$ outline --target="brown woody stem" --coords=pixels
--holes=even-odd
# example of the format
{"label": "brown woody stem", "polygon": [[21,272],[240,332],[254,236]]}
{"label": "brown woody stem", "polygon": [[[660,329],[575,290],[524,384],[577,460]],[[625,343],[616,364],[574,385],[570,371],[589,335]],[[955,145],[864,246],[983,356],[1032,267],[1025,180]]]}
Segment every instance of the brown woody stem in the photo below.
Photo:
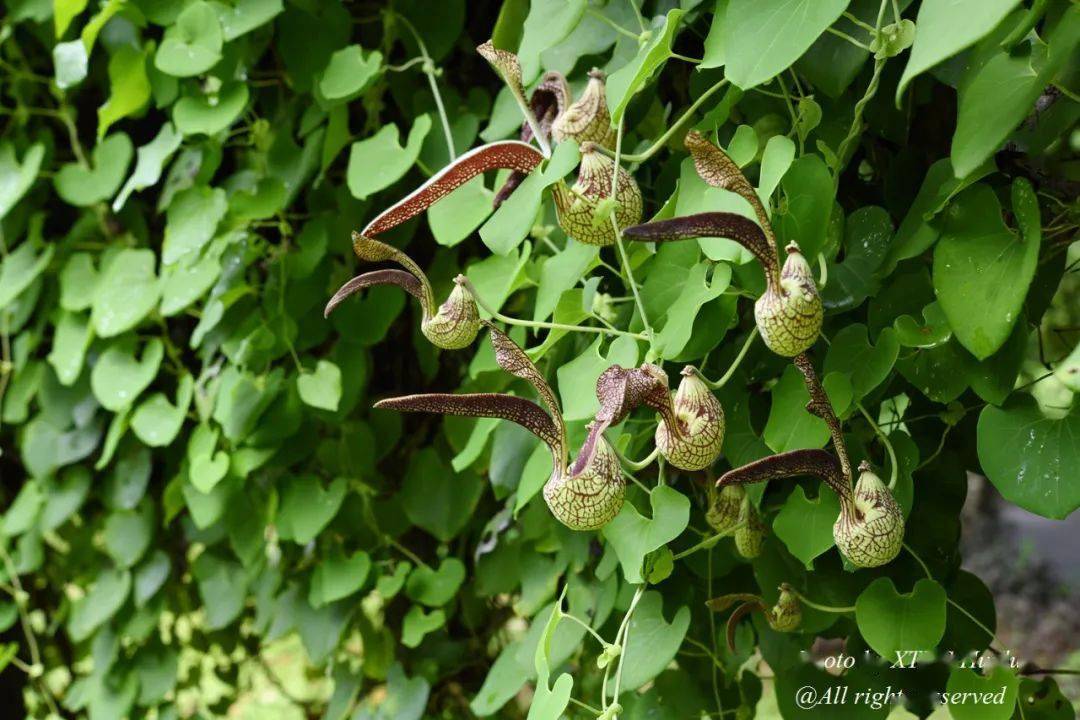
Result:
{"label": "brown woody stem", "polygon": [[850,487],[852,479],[852,469],[843,433],[842,426],[824,389],[809,356],[804,352],[795,357],[793,362],[802,374],[811,399],[806,408],[808,412],[824,420],[829,429],[833,445],[839,459],[842,473],[847,485]]}

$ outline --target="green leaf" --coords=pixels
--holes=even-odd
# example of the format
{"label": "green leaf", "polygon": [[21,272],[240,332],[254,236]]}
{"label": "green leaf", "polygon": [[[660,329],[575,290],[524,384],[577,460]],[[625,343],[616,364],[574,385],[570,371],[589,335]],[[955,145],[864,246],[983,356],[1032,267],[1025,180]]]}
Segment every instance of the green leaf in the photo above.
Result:
{"label": "green leaf", "polygon": [[297,379],[297,389],[302,400],[309,406],[333,412],[337,411],[342,393],[341,372],[337,365],[328,360],[320,359],[314,371],[301,373]]}
{"label": "green leaf", "polygon": [[678,537],[688,525],[690,503],[687,497],[668,485],[659,485],[650,492],[651,517],[646,518],[629,502],[625,503],[616,517],[601,530],[604,537],[613,547],[619,559],[626,581],[634,585],[643,582],[641,572],[645,556]]}
{"label": "green leaf", "polygon": [[361,704],[357,713],[351,720],[420,720],[427,705],[430,692],[430,685],[424,677],[420,676],[409,678],[405,675],[400,663],[394,663],[387,674],[387,691],[384,697],[380,697],[375,705],[368,706],[375,701],[369,699]]}
{"label": "green leaf", "polygon": [[533,311],[533,321],[545,321],[551,316],[564,293],[572,288],[594,267],[598,264],[599,247],[569,241],[563,250],[547,258],[540,270],[540,279]]}
{"label": "green leaf", "polygon": [[[0,142],[0,176],[4,179],[0,186],[0,221],[4,218],[31,186],[36,178],[44,156],[45,146],[38,142],[26,150],[21,163],[17,159],[15,146],[8,140]],[[7,303],[0,302],[0,308]]]}
{"label": "green leaf", "polygon": [[1080,414],[1074,409],[1061,419],[1047,418],[1030,396],[1021,394],[1001,408],[988,405],[980,412],[977,434],[978,458],[986,475],[1007,500],[1033,513],[1053,519],[1063,519],[1080,506],[1080,484],[1073,481],[1080,457]]}
{"label": "green leaf", "polygon": [[0,535],[11,537],[21,535],[34,526],[40,510],[45,501],[40,484],[36,481],[30,480],[23,485],[3,516],[3,520],[0,524]]}
{"label": "green leaf", "polygon": [[866,325],[854,324],[844,328],[833,337],[829,348],[824,367],[825,374],[838,373],[847,375],[851,383],[853,392],[853,402],[860,400],[880,385],[889,375],[898,357],[900,345],[895,332],[890,328],[882,329],[875,346],[869,342]]}
{"label": "green leaf", "polygon": [[224,40],[231,41],[267,23],[284,10],[282,0],[234,0],[230,3],[218,2],[214,1],[210,3],[217,15],[221,26]]}
{"label": "green leaf", "polygon": [[[829,430],[824,421],[808,412],[806,406],[810,399],[801,374],[794,366],[788,365],[779,381],[772,389],[772,402],[768,419],[762,436],[766,444],[776,453],[798,449],[821,448],[828,442]],[[840,373],[830,373],[825,375],[822,383],[837,415],[843,416],[852,403],[854,392],[851,379]]]}
{"label": "green leaf", "polygon": [[347,170],[347,185],[353,196],[362,200],[373,194],[390,186],[402,177],[414,164],[419,154],[422,144],[432,125],[430,115],[420,115],[413,124],[404,147],[399,144],[399,130],[393,123],[382,126],[374,136],[352,143]]}
{"label": "green leaf", "polygon": [[920,5],[916,21],[917,31],[908,61],[896,90],[896,102],[899,107],[904,90],[913,78],[972,45],[986,35],[1018,4],[1020,0],[925,0]]}
{"label": "green leaf", "polygon": [[840,504],[836,494],[822,486],[814,500],[809,500],[801,485],[797,485],[785,501],[772,526],[775,533],[783,542],[790,553],[802,562],[808,570],[812,569],[814,559],[834,546],[833,526],[839,516]]}
{"label": "green leaf", "polygon": [[[956,665],[952,666],[946,686],[946,693],[951,696],[966,697],[968,701],[959,700],[949,704],[949,712],[954,720],[1007,720],[1013,716],[1016,705],[1020,680],[1011,669],[1003,665],[996,665],[986,675],[980,676],[974,670]],[[975,702],[970,699],[979,698]]]}
{"label": "green leaf", "polygon": [[684,10],[671,9],[662,21],[656,21],[650,31],[651,37],[639,50],[636,56],[628,63],[607,77],[606,96],[613,124],[617,125],[622,118],[627,106],[634,95],[641,90],[652,77],[671,56],[671,46]]}
{"label": "green leaf", "polygon": [[382,64],[382,54],[377,51],[365,52],[361,46],[353,44],[336,51],[331,57],[329,63],[323,71],[318,81],[318,89],[322,96],[328,100],[347,100],[360,94],[370,85],[379,74]]}
{"label": "green leaf", "polygon": [[80,37],[70,41],[56,44],[53,48],[53,62],[55,70],[55,81],[59,89],[64,90],[79,83],[86,77],[88,68],[88,51],[86,45]]}
{"label": "green leaf", "polygon": [[956,128],[953,138],[951,158],[956,176],[962,177],[972,172],[996,151],[1009,135],[1032,111],[1034,105],[1046,86],[1068,61],[1080,39],[1080,7],[1070,5],[1047,38],[1047,45],[1030,46],[1030,54],[1018,51],[1014,54],[1002,51],[990,58],[960,89]]}
{"label": "green leaf", "polygon": [[100,141],[93,149],[90,169],[75,163],[65,164],[58,170],[54,178],[54,185],[59,196],[69,204],[79,206],[89,206],[113,196],[123,180],[133,153],[133,145],[125,133],[115,133]]}
{"label": "green leaf", "polygon": [[184,136],[200,134],[214,135],[228,128],[241,114],[248,103],[249,95],[247,85],[240,83],[230,83],[217,92],[202,96],[187,96],[180,99],[173,106],[173,121],[177,130]]}
{"label": "green leaf", "polygon": [[183,137],[175,131],[173,125],[167,122],[161,128],[156,136],[149,143],[138,148],[135,169],[116,196],[112,204],[112,212],[118,212],[125,204],[131,193],[153,186],[158,182],[164,165],[180,146]]}
{"label": "green leaf", "polygon": [[283,492],[277,522],[280,537],[304,545],[312,541],[329,524],[340,508],[347,490],[347,482],[345,478],[338,478],[332,481],[328,487],[324,488],[320,480],[311,474],[288,479]]}
{"label": "green leaf", "polygon": [[430,607],[440,607],[449,602],[457,592],[465,578],[465,566],[457,557],[447,557],[441,561],[437,570],[427,566],[417,566],[409,576],[405,586],[407,597]]}
{"label": "green leaf", "polygon": [[939,584],[929,579],[918,580],[909,594],[899,594],[891,579],[882,577],[876,580],[860,593],[855,605],[855,617],[860,632],[867,644],[886,661],[895,662],[899,659],[898,652],[911,651],[932,651],[944,635],[946,619],[946,592]]}
{"label": "green leaf", "polygon": [[650,591],[643,594],[629,623],[623,665],[623,691],[633,691],[650,681],[668,667],[681,646],[690,624],[690,609],[684,605],[678,608],[670,623],[665,620],[663,613],[663,597],[659,592]]}
{"label": "green leaf", "polygon": [[729,0],[721,40],[726,61],[726,76],[739,88],[748,89],[767,81],[795,62],[827,28],[840,18],[850,0]]}
{"label": "green leaf", "polygon": [[113,337],[137,326],[157,306],[160,290],[160,284],[154,272],[156,256],[152,250],[124,248],[107,258],[94,294],[91,316],[92,325],[97,335],[103,338]]}
{"label": "green leaf", "polygon": [[113,558],[120,567],[129,568],[136,564],[145,553],[150,544],[153,535],[154,513],[151,505],[144,503],[141,510],[115,510],[107,517],[104,528],[104,540],[106,552]]}
{"label": "green leaf", "polygon": [[98,273],[93,263],[91,254],[79,252],[69,256],[60,274],[60,306],[64,309],[73,312],[77,312],[91,308],[98,280]]}
{"label": "green leaf", "polygon": [[828,312],[847,310],[857,307],[880,290],[879,269],[884,260],[893,235],[892,223],[887,211],[877,206],[869,206],[857,209],[846,220],[844,230],[844,257],[842,263],[829,263],[827,284],[822,291],[824,304]]}
{"label": "green leaf", "polygon": [[[74,515],[86,500],[91,484],[91,474],[85,467],[75,466],[65,471],[59,477],[55,476],[46,481],[43,486],[46,502],[39,520],[39,525],[42,531],[48,531],[56,529]],[[28,482],[24,488],[34,484]]]}
{"label": "green leaf", "polygon": [[517,53],[521,64],[522,82],[528,85],[540,74],[540,56],[543,51],[556,45],[569,35],[584,14],[587,6],[587,0],[531,0],[529,13],[524,22],[522,39]]}
{"label": "green leaf", "polygon": [[228,211],[228,203],[225,191],[219,188],[210,188],[203,186],[195,186],[178,193],[169,206],[166,215],[166,224],[162,250],[162,264],[166,266],[174,264],[190,253],[196,253],[212,239],[219,223]]}
{"label": "green leaf", "polygon": [[[1041,233],[1037,223],[1022,234],[1014,233],[1005,225],[997,197],[988,185],[975,185],[957,198],[947,211],[941,239],[934,251],[933,282],[938,301],[959,342],[979,359],[985,359],[1004,344],[1021,312],[1038,260]],[[1013,210],[1018,214],[1034,206],[1034,218],[1038,217],[1034,192],[1028,182],[1019,178],[1013,185]]]}
{"label": "green leaf", "polygon": [[603,339],[598,337],[594,343],[575,359],[558,368],[557,373],[563,416],[567,421],[580,420],[592,417],[600,407],[596,395],[596,382],[600,375],[607,369],[616,363],[624,367],[631,367],[637,364],[638,354],[637,341],[630,337],[622,336],[612,341],[605,358],[600,352]]}
{"label": "green leaf", "polygon": [[178,385],[175,405],[170,402],[163,393],[156,393],[140,404],[131,419],[131,427],[137,437],[144,443],[152,447],[162,447],[170,444],[179,432],[194,394],[194,381],[191,375],[186,374],[181,377]]}
{"label": "green leaf", "polygon": [[541,206],[543,191],[569,173],[581,160],[576,142],[565,141],[556,146],[551,157],[543,168],[537,168],[525,178],[512,194],[490,217],[481,227],[479,232],[482,241],[493,252],[499,255],[506,255],[519,245],[532,229]]}
{"label": "green leaf", "polygon": [[486,188],[482,177],[476,177],[442,198],[428,209],[427,216],[428,222],[436,242],[443,246],[452,247],[469,237],[488,217],[492,213],[494,193]]}
{"label": "green leaf", "polygon": [[699,263],[690,270],[680,293],[668,309],[665,322],[656,340],[655,349],[665,357],[677,357],[690,339],[694,322],[703,306],[720,296],[729,287],[731,280],[731,267],[726,264],[716,264],[710,281],[706,280],[711,263]]}
{"label": "green leaf", "polygon": [[100,572],[84,596],[74,601],[67,622],[68,633],[75,642],[79,642],[87,638],[99,627],[113,616],[125,602],[131,587],[131,573],[126,570],[108,568]]}
{"label": "green leaf", "polygon": [[87,315],[66,311],[60,311],[54,329],[53,346],[46,360],[54,369],[58,380],[62,385],[69,386],[75,382],[81,373],[87,349],[93,337]]}
{"label": "green leaf", "polygon": [[902,347],[931,348],[939,346],[949,341],[952,337],[952,330],[938,302],[932,302],[923,309],[921,323],[910,315],[904,314],[893,321],[897,339]]}
{"label": "green leaf", "polygon": [[439,629],[446,623],[445,613],[439,608],[426,613],[420,605],[411,605],[403,620],[401,635],[401,642],[405,647],[414,648],[418,647],[426,635]]}
{"label": "green leaf", "polygon": [[211,552],[204,552],[193,563],[192,571],[198,585],[199,596],[206,611],[207,628],[213,630],[226,627],[239,616],[243,609],[247,593],[248,582],[242,567],[235,561],[223,559]]}
{"label": "green leaf", "polygon": [[[562,617],[561,608],[557,608],[551,612],[540,637],[534,655],[534,666],[537,676],[536,689],[527,720],[560,720],[569,703],[573,685],[573,677],[567,673],[561,673],[556,679],[554,686],[549,685],[551,672],[549,657],[554,636]],[[561,605],[562,596],[558,601]]]}
{"label": "green leaf", "polygon": [[781,243],[797,242],[804,256],[812,262],[817,258],[818,253],[825,249],[826,232],[834,201],[834,188],[831,174],[824,161],[817,154],[805,155],[794,162],[780,183],[786,198],[786,210],[774,221]]}
{"label": "green leaf", "polygon": [[136,357],[134,338],[120,338],[111,343],[98,360],[91,373],[91,387],[95,396],[104,408],[116,412],[130,406],[143,390],[147,388],[156,376],[164,355],[164,348],[160,339],[152,338],[143,349],[141,358]]}
{"label": "green leaf", "polygon": [[108,66],[108,71],[110,82],[110,97],[98,110],[98,125],[97,138],[102,139],[111,125],[120,119],[137,113],[151,98],[151,86],[146,70],[146,61],[149,53],[130,46],[123,46],[111,57]]}
{"label": "green leaf", "polygon": [[22,243],[13,251],[0,260],[0,308],[5,308],[28,288],[47,268],[52,258],[55,248],[52,244],[44,245],[38,237],[32,237]]}
{"label": "green leaf", "polygon": [[55,36],[58,39],[64,36],[72,21],[82,13],[87,7],[89,0],[53,0],[52,5]]}
{"label": "green leaf", "polygon": [[155,67],[164,73],[177,77],[189,77],[201,74],[213,67],[221,58],[223,35],[220,21],[211,4],[202,0],[195,0],[182,11],[173,25],[166,29],[164,36],[155,56]]}
{"label": "green leaf", "polygon": [[347,557],[339,551],[321,559],[312,576],[308,599],[309,603],[316,608],[353,595],[363,587],[371,568],[371,559],[365,551],[358,550],[351,556]]}
{"label": "green leaf", "polygon": [[443,542],[448,542],[464,529],[476,507],[484,488],[484,483],[476,474],[467,470],[459,473],[452,471],[432,448],[424,448],[411,457],[405,474],[401,492],[401,506],[409,520]]}

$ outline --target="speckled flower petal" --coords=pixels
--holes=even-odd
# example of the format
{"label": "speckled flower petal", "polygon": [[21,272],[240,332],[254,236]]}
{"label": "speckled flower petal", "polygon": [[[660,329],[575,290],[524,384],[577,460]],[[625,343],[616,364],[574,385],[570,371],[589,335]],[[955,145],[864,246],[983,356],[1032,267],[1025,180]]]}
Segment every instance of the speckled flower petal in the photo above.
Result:
{"label": "speckled flower petal", "polygon": [[402,288],[419,300],[423,301],[423,292],[421,283],[410,273],[395,269],[383,269],[362,274],[355,277],[345,283],[332,297],[324,309],[324,317],[328,317],[342,302],[361,290],[368,287],[391,284]]}

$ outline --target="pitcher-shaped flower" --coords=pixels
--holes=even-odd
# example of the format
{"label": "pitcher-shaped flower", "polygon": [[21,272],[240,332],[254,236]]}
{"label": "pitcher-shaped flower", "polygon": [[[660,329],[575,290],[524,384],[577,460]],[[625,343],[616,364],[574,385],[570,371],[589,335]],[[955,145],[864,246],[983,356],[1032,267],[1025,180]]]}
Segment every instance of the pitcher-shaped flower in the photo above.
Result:
{"label": "pitcher-shaped flower", "polygon": [[603,71],[594,68],[589,73],[589,81],[581,96],[556,117],[551,127],[552,136],[558,143],[570,138],[579,143],[592,142],[613,149],[616,135],[611,123],[611,118],[606,99],[605,76]]}
{"label": "pitcher-shaped flower", "polygon": [[611,199],[614,164],[613,160],[602,154],[595,143],[587,142],[581,145],[581,159],[577,178],[573,186],[569,187],[561,180],[552,187],[558,224],[568,236],[585,244],[601,246],[613,245],[616,241],[616,231],[609,216],[612,211],[619,229],[640,223],[643,207],[641,191],[632,175],[623,168],[619,167],[614,200]]}
{"label": "pitcher-shaped flower", "polygon": [[505,370],[531,384],[548,410],[529,400],[511,395],[494,393],[464,394],[421,394],[386,399],[376,403],[375,408],[465,416],[498,418],[512,421],[527,429],[549,446],[554,469],[543,489],[544,498],[554,516],[565,525],[576,530],[593,530],[601,528],[617,514],[623,503],[625,488],[618,457],[601,432],[591,432],[572,466],[568,466],[566,430],[556,397],[526,353],[504,333],[489,323],[483,323],[488,327],[497,363]]}
{"label": "pitcher-shaped flower", "polygon": [[865,568],[881,566],[893,560],[898,554],[902,546],[905,524],[902,510],[889,489],[864,461],[859,467],[860,475],[853,491],[845,478],[839,462],[828,451],[816,450],[796,450],[764,458],[727,473],[718,480],[718,487],[805,475],[818,477],[839,496],[841,509],[833,528],[834,541],[841,552],[854,566]]}
{"label": "pitcher-shaped flower", "polygon": [[364,288],[376,285],[393,284],[401,287],[419,300],[422,308],[421,332],[433,345],[445,349],[461,349],[471,344],[479,333],[480,319],[476,302],[470,293],[457,281],[447,300],[436,307],[433,291],[426,275],[407,254],[385,243],[354,232],[353,237],[355,254],[362,259],[369,261],[393,261],[403,266],[408,272],[396,270],[384,270],[365,273],[350,279],[335,293],[323,311],[326,317],[346,299]]}
{"label": "pitcher-shaped flower", "polygon": [[764,341],[773,352],[786,357],[794,357],[811,347],[820,333],[823,321],[823,304],[811,270],[796,243],[792,242],[786,248],[788,255],[777,282],[769,284],[765,292],[755,303],[755,320]]}
{"label": "pitcher-shaped flower", "polygon": [[692,366],[683,368],[680,384],[672,399],[672,417],[662,417],[655,433],[655,443],[662,456],[674,466],[687,471],[697,471],[710,467],[720,454],[725,430],[725,417],[722,405]]}

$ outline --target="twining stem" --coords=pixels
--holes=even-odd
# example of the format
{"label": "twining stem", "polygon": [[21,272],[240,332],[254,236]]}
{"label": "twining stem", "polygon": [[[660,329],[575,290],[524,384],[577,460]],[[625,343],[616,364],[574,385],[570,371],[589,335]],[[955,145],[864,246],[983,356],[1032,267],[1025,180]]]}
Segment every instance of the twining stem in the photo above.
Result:
{"label": "twining stem", "polygon": [[423,71],[426,76],[434,97],[444,134],[449,156],[451,161],[456,160],[456,153],[448,116],[435,78],[436,68],[433,60],[430,56],[419,33],[409,20],[403,15],[395,12],[396,16],[410,32],[417,43],[423,63]]}
{"label": "twining stem", "polygon": [[[647,335],[651,342],[653,334],[640,294],[622,239],[622,231],[618,224],[617,213],[613,212],[609,217],[614,230],[617,249],[640,316]],[[612,173],[610,198],[617,198],[618,174],[620,167],[625,115],[619,119],[616,137],[616,145]]]}
{"label": "twining stem", "polygon": [[[627,655],[629,636],[629,624],[634,611],[644,592],[646,586],[643,584],[638,586],[630,605],[623,619],[620,631],[622,635],[621,640],[617,639],[616,644],[621,645],[621,652],[619,656],[618,665],[616,673],[613,701],[616,704],[620,695],[624,661]],[[613,720],[617,720],[618,715],[613,716]]]}
{"label": "twining stem", "polygon": [[742,362],[759,333],[756,324],[751,330],[738,354],[724,375],[718,381],[709,381],[697,368],[693,368],[693,372],[711,389],[718,389],[723,387],[732,377]]}
{"label": "twining stem", "polygon": [[[22,585],[16,568],[10,556],[0,543],[0,559],[15,591],[14,601],[21,626],[31,657],[32,668],[38,671],[43,669],[41,654],[31,622],[25,606],[28,595]],[[26,672],[32,683],[38,686],[38,691],[44,699],[50,710],[56,717],[60,717],[60,712],[47,685],[41,679],[40,674]]]}
{"label": "twining stem", "polygon": [[561,608],[555,608],[561,618],[567,619],[578,624],[582,627],[598,641],[605,648],[609,646],[609,643],[601,636],[587,623],[573,614],[562,611]]}
{"label": "twining stem", "polygon": [[587,13],[593,17],[603,22],[619,33],[636,41],[639,41],[639,35],[631,31],[624,28],[612,19],[592,7],[586,7]]}
{"label": "twining stem", "polygon": [[721,539],[732,534],[746,525],[744,521],[725,530],[709,536],[693,546],[674,555],[672,560],[678,560],[688,556],[700,550],[712,548]]}
{"label": "twining stem", "polygon": [[[991,646],[997,639],[996,633],[990,629],[966,609],[950,597],[946,597],[948,603],[964,615],[974,624],[986,633],[991,640]],[[915,559],[922,569],[928,579],[934,580],[933,576],[928,566],[922,558],[905,542],[902,547]]]}
{"label": "twining stem", "polygon": [[865,22],[850,12],[844,11],[843,16],[857,26],[872,34],[876,33],[876,29],[871,25]]}
{"label": "twining stem", "polygon": [[898,468],[897,457],[891,442],[888,437],[877,424],[865,408],[860,402],[855,402],[861,413],[877,435],[886,449],[890,463],[890,478],[888,484],[890,490],[894,489],[896,483],[898,478]]}
{"label": "twining stem", "polygon": [[[680,118],[661,135],[651,146],[641,153],[622,155],[622,160],[629,163],[644,162],[665,146],[668,141],[708,98],[728,83],[726,78],[716,83],[708,89],[690,105]],[[610,157],[618,157],[611,151],[601,146],[597,149]]]}
{"label": "twining stem", "polygon": [[652,463],[657,457],[659,453],[659,448],[654,447],[653,451],[641,461],[634,461],[624,456],[621,452],[616,451],[625,468],[633,472],[639,471]]}
{"label": "twining stem", "polygon": [[851,488],[852,474],[851,464],[843,434],[842,426],[822,385],[814,367],[808,355],[804,352],[794,358],[793,362],[802,375],[811,399],[807,406],[808,411],[825,421],[828,427],[834,448],[837,454],[846,483]]}
{"label": "twining stem", "polygon": [[810,600],[793,587],[788,590],[799,599],[802,604],[814,609],[825,612],[841,614],[855,612],[856,608],[853,606],[830,606],[817,603]]}
{"label": "twining stem", "polygon": [[[862,118],[865,107],[876,94],[880,81],[882,71],[886,61],[885,57],[875,58],[872,77],[863,96],[857,102],[854,108],[852,122],[846,136],[839,146],[837,153],[837,165],[834,176],[834,192],[838,186],[841,173],[849,160],[848,156],[854,142],[858,139],[862,132]],[[884,16],[888,0],[882,0],[872,34],[877,38],[880,34]]]}
{"label": "twining stem", "polygon": [[602,714],[602,711],[582,701],[576,699],[570,696],[569,700],[571,703],[588,711],[598,716]]}
{"label": "twining stem", "polygon": [[473,297],[477,304],[494,318],[509,325],[515,325],[532,328],[601,334],[630,337],[637,340],[644,341],[649,340],[646,335],[604,327],[583,326],[549,322],[525,320],[511,317],[502,314],[495,310],[484,301],[470,281],[463,276],[459,276],[459,280]]}
{"label": "twining stem", "polygon": [[829,27],[826,31],[848,42],[865,51],[870,52],[870,47],[867,45],[859,41],[850,35],[833,27]]}

